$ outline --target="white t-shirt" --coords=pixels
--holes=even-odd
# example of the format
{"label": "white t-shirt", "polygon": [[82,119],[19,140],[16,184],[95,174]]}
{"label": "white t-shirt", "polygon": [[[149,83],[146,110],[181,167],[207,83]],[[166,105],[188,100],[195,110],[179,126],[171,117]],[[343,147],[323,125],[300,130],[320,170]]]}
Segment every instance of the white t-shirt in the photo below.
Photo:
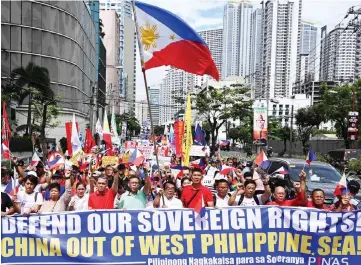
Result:
{"label": "white t-shirt", "polygon": [[215,177],[215,173],[220,171],[219,170],[219,169],[215,167],[210,166],[207,170],[207,174],[205,175],[211,176],[213,178]]}
{"label": "white t-shirt", "polygon": [[71,199],[70,203],[69,204],[75,201],[73,209],[75,210],[73,211],[84,211],[88,210],[88,206],[89,194],[83,194],[85,195],[81,198],[80,198],[76,195],[74,195]]}
{"label": "white t-shirt", "polygon": [[213,176],[209,175],[205,175],[203,178],[202,183],[202,185],[208,188],[212,191],[214,190],[214,185],[215,181],[214,178],[214,174]]}
{"label": "white t-shirt", "polygon": [[[240,206],[257,206],[257,204],[254,199],[252,196],[252,198],[248,198],[244,197],[242,203],[241,202]],[[262,194],[261,194],[257,195],[257,196],[259,203],[259,205],[263,205],[263,202],[261,198],[262,198]],[[240,195],[237,201],[236,199],[237,203],[236,205],[238,205],[238,203],[240,199],[241,196]]]}
{"label": "white t-shirt", "polygon": [[[166,196],[162,196],[164,197],[164,202],[167,207],[168,208],[172,209],[176,209],[183,208],[183,206],[182,201],[177,198],[174,197],[169,200],[168,200]],[[161,197],[160,202],[160,206],[158,207],[162,208],[163,206],[163,200]]]}
{"label": "white t-shirt", "polygon": [[[219,208],[224,207],[228,207],[229,205],[228,206],[228,202],[230,198],[231,197],[227,194],[222,200],[222,198],[217,195],[219,194],[214,194],[216,195],[212,195],[216,197],[216,204],[215,206]],[[235,203],[234,204],[235,206]]]}
{"label": "white t-shirt", "polygon": [[[20,192],[17,194],[17,198],[16,202],[19,203],[21,203],[21,209],[22,213],[25,209],[30,209],[35,207],[37,205],[42,205],[43,201],[43,197],[41,193],[35,191],[31,194],[27,194],[26,192]],[[36,196],[36,202],[35,199],[35,194]],[[36,194],[37,192],[37,196]]]}

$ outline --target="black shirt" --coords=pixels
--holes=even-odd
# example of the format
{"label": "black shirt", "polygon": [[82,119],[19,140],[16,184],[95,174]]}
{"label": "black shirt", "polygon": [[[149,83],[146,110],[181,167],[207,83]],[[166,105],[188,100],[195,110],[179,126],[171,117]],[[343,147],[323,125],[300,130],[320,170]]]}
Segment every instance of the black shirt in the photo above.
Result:
{"label": "black shirt", "polygon": [[7,207],[9,210],[13,205],[13,204],[10,198],[7,193],[1,192],[1,212],[6,212]]}

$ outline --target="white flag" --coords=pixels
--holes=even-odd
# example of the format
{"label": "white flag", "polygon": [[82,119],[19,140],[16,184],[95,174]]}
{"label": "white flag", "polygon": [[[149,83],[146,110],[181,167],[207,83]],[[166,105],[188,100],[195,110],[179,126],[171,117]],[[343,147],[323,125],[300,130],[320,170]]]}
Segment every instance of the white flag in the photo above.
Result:
{"label": "white flag", "polygon": [[100,136],[102,137],[103,135],[103,131],[99,118],[98,119],[96,125],[96,131],[99,135]]}
{"label": "white flag", "polygon": [[72,131],[71,137],[72,149],[72,155],[74,155],[78,153],[78,152],[82,150],[82,147],[81,142],[78,135],[75,119],[75,114],[73,114]]}
{"label": "white flag", "polygon": [[111,127],[112,143],[116,145],[120,145],[120,140],[117,130],[115,118],[114,107],[112,107],[111,125]]}
{"label": "white flag", "polygon": [[168,135],[169,133],[167,124],[166,126],[165,124],[164,131],[163,135]]}

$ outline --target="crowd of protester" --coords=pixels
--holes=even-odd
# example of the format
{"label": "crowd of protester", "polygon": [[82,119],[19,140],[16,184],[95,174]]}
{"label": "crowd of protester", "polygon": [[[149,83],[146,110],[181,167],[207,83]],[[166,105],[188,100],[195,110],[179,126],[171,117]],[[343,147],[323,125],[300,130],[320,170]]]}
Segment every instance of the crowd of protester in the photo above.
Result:
{"label": "crowd of protester", "polygon": [[[348,181],[348,188],[343,194],[335,198],[334,203],[328,207],[325,203],[325,192],[321,189],[314,189],[309,195],[306,191],[306,182],[307,174],[303,171],[299,173],[300,182],[294,182],[291,190],[282,180],[270,177],[251,162],[242,162],[235,158],[229,158],[224,160],[220,156],[214,159],[202,158],[203,166],[194,165],[190,167],[185,167],[175,176],[172,172],[172,165],[165,163],[158,169],[152,172],[148,162],[136,168],[127,164],[104,165],[95,171],[84,170],[80,172],[79,167],[73,165],[70,169],[51,171],[42,163],[32,166],[25,167],[23,161],[14,161],[16,173],[5,167],[1,167],[1,216],[17,214],[25,216],[31,214],[49,212],[80,211],[103,209],[116,209],[123,210],[153,208],[195,208],[199,201],[203,202],[205,207],[220,207],[266,205],[304,207],[321,209],[327,211],[340,212],[351,211],[360,208],[360,202],[353,197],[359,192],[360,186],[357,181]],[[225,175],[220,174],[222,165],[235,168]],[[15,181],[15,190],[6,188]],[[258,178],[253,177],[256,170]]]}

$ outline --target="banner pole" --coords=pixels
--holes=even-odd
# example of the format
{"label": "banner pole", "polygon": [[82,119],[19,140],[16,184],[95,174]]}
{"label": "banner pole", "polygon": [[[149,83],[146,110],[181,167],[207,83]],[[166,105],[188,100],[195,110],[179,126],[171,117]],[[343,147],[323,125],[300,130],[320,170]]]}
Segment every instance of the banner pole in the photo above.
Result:
{"label": "banner pole", "polygon": [[141,66],[144,80],[144,84],[146,93],[148,107],[150,120],[151,128],[151,134],[153,139],[154,151],[159,172],[160,176],[160,178],[162,178],[162,174],[160,169],[158,156],[156,140],[154,130],[152,115],[148,87],[146,75],[144,65],[144,57],[142,47],[142,43],[139,35],[137,19],[135,7],[135,2],[136,1],[132,0],[132,4],[134,17],[135,27],[138,44],[138,46],[140,57]]}

